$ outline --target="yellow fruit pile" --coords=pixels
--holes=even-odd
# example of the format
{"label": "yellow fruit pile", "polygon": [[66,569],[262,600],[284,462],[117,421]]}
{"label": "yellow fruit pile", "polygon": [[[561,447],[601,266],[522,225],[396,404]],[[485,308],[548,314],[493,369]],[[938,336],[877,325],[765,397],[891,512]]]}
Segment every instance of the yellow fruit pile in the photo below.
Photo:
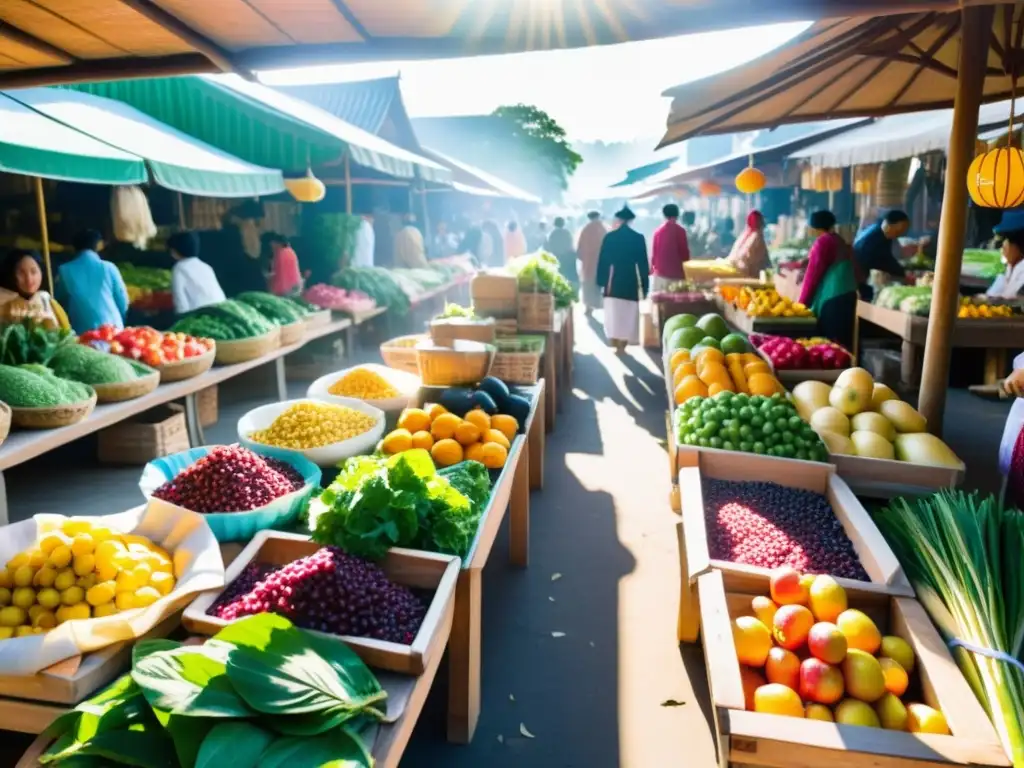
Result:
{"label": "yellow fruit pile", "polygon": [[365,368],[354,368],[336,381],[329,387],[328,392],[333,395],[364,400],[381,400],[397,397],[399,393],[384,377],[372,370]]}
{"label": "yellow fruit pile", "polygon": [[83,519],[68,519],[60,529],[43,534],[36,546],[13,557],[0,575],[0,639],[42,633],[68,620],[99,618],[135,608],[146,607],[173,590],[176,582],[172,560],[167,552],[142,536],[117,533],[97,522]]}
{"label": "yellow fruit pile", "polygon": [[401,413],[396,429],[385,436],[381,447],[384,453],[392,455],[416,448],[429,450],[436,464],[441,467],[450,466],[464,460],[478,461],[490,469],[500,469],[505,465],[511,443],[519,429],[518,421],[512,416],[501,414],[490,416],[481,409],[471,410],[463,419],[436,404],[426,409],[408,408]]}
{"label": "yellow fruit pile", "polygon": [[1013,311],[1011,307],[1007,305],[1000,305],[978,304],[972,303],[968,298],[962,298],[958,312],[958,318],[980,319],[985,318],[1005,318],[1013,316]]}
{"label": "yellow fruit pile", "polygon": [[849,608],[847,594],[841,585],[830,576],[801,574],[793,568],[784,567],[771,572],[770,595],[753,597],[748,612],[732,620],[732,631],[739,661],[747,709],[757,712],[913,733],[946,734],[951,733],[943,713],[922,703],[904,703],[902,698],[908,689],[916,661],[914,649],[901,636],[883,636],[871,618],[860,610]]}
{"label": "yellow fruit pile", "polygon": [[291,406],[277,417],[268,428],[250,433],[248,439],[257,443],[290,449],[300,450],[321,447],[344,441],[366,433],[376,424],[374,417],[351,408],[333,404],[305,401]]}
{"label": "yellow fruit pile", "polygon": [[732,353],[727,355],[714,348],[704,348],[691,360],[689,350],[677,350],[670,359],[673,375],[674,400],[677,405],[685,402],[692,397],[712,397],[721,391],[768,396],[785,391],[763,359],[752,353]]}
{"label": "yellow fruit pile", "polygon": [[806,306],[781,295],[774,289],[758,289],[744,288],[737,297],[736,304],[739,308],[745,311],[748,316],[754,317],[812,318],[813,314]]}

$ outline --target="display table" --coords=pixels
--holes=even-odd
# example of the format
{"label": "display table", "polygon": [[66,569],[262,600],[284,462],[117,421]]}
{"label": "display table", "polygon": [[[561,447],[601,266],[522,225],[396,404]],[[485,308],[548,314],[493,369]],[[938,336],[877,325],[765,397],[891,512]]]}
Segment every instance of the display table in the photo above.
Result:
{"label": "display table", "polygon": [[517,386],[516,389],[528,395],[533,406],[524,426],[523,431],[526,436],[529,465],[529,486],[531,490],[539,490],[543,488],[544,480],[544,464],[546,433],[544,425],[546,392],[545,381],[541,378],[535,385],[527,386]]}
{"label": "display table", "polygon": [[555,311],[551,328],[541,331],[531,331],[531,333],[543,333],[546,338],[544,351],[541,362],[541,375],[545,382],[545,429],[549,432],[554,430],[560,395],[571,391],[573,371],[573,356],[574,334],[573,313],[572,308]]}
{"label": "display table", "polygon": [[[1005,374],[1007,350],[1018,349],[1022,346],[1021,340],[1024,333],[1024,318],[1007,318],[957,319],[953,327],[952,348],[982,348],[986,350],[983,384],[993,384]],[[863,301],[858,301],[857,308],[858,321],[871,323],[899,337],[902,341],[901,360],[901,381],[904,387],[916,388],[920,379],[921,354],[927,334],[928,318],[882,307]]]}
{"label": "display table", "polygon": [[775,335],[796,338],[814,336],[816,332],[817,322],[815,318],[757,317],[752,317],[732,304],[721,301],[722,313],[727,322],[738,330],[748,334],[755,333],[769,335]]}
{"label": "display table", "polygon": [[654,322],[658,332],[659,340],[663,336],[665,323],[669,318],[681,314],[691,314],[699,317],[705,314],[719,312],[719,308],[712,298],[703,298],[696,301],[656,301],[652,299],[650,303]]}

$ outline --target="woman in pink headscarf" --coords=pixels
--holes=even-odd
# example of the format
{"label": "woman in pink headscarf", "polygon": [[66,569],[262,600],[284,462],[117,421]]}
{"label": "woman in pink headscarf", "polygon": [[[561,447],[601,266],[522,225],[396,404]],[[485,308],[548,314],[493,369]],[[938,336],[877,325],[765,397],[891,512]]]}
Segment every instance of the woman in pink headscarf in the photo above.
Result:
{"label": "woman in pink headscarf", "polygon": [[737,269],[741,276],[752,278],[758,277],[761,270],[768,268],[770,264],[767,247],[763,233],[765,223],[763,215],[757,210],[751,210],[746,221],[746,229],[735,242],[727,259],[729,263]]}

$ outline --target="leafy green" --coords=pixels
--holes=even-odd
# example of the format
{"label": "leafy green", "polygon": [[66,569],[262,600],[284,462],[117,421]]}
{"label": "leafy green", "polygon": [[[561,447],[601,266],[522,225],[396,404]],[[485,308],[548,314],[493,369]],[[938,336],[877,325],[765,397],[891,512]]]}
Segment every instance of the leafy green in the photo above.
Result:
{"label": "leafy green", "polygon": [[273,734],[246,721],[226,721],[215,725],[206,736],[199,750],[195,763],[195,768],[257,768],[260,764],[263,753],[274,740]]}
{"label": "leafy green", "polygon": [[450,303],[446,303],[443,310],[437,315],[435,319],[461,318],[468,319],[477,319],[477,315],[472,307],[464,307],[458,304]]}
{"label": "leafy green", "polygon": [[360,291],[373,298],[379,307],[385,307],[399,314],[406,314],[410,308],[409,298],[392,274],[387,270],[377,267],[348,267],[334,274],[331,279],[332,284],[341,288]]}
{"label": "leafy green", "polygon": [[228,677],[226,666],[229,651],[224,646],[214,645],[209,648],[202,646],[187,646],[156,652],[134,662],[132,676],[143,691],[151,707],[173,714],[201,717],[245,718],[254,715],[235,691]]}
{"label": "leafy green", "polygon": [[280,325],[286,325],[301,321],[308,312],[285,298],[261,291],[250,291],[242,293],[235,297],[236,301],[241,302],[255,309],[270,321]]}
{"label": "leafy green", "polygon": [[517,277],[520,292],[545,293],[553,294],[556,308],[568,308],[576,299],[576,291],[569,282],[559,271],[557,259],[547,252],[542,251],[513,260],[508,266],[508,270]]}
{"label": "leafy green", "polygon": [[261,768],[370,768],[373,764],[373,760],[357,736],[345,728],[314,737],[282,737],[277,739],[264,754],[260,762]]}
{"label": "leafy green", "polygon": [[[62,345],[50,359],[49,366],[57,376],[90,385],[116,383],[133,381],[143,375],[143,371],[136,367],[141,365],[120,356],[100,351],[89,346],[80,344]],[[150,373],[154,370],[144,366],[144,373]]]}
{"label": "leafy green", "polygon": [[26,368],[0,365],[0,399],[12,407],[48,407],[86,401],[95,394],[91,387],[80,383],[59,378],[51,374],[42,375]]}
{"label": "leafy green", "polygon": [[0,364],[16,366],[27,364],[48,365],[52,357],[64,345],[75,345],[77,340],[74,334],[66,329],[50,330],[29,321],[5,325],[0,332]]}

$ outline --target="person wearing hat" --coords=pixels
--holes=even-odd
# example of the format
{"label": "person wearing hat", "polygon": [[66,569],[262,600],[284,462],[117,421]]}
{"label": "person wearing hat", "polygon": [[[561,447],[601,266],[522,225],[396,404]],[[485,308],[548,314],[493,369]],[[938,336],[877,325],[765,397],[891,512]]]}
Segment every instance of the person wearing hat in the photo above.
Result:
{"label": "person wearing hat", "polygon": [[1024,208],[1005,211],[1000,222],[992,231],[1002,237],[1002,259],[1006,266],[1005,272],[996,279],[984,295],[995,298],[1008,299],[1018,298],[1024,286]]}
{"label": "person wearing hat", "polygon": [[809,232],[816,237],[809,252],[808,263],[798,302],[810,308],[818,319],[818,333],[848,348],[852,349],[859,281],[857,268],[851,247],[835,232],[836,218],[830,210],[819,210],[810,215]]}
{"label": "person wearing hat", "polygon": [[623,353],[627,344],[639,344],[639,301],[646,297],[649,290],[649,268],[646,243],[643,235],[632,229],[630,223],[636,217],[626,204],[614,216],[620,224],[615,230],[606,234],[602,242],[597,265],[596,283],[603,293],[604,325],[606,338],[618,353]]}
{"label": "person wearing hat", "polygon": [[854,254],[864,281],[858,287],[860,298],[870,302],[875,291],[867,281],[873,269],[895,277],[901,278],[905,276],[905,270],[893,252],[899,238],[906,234],[910,225],[909,217],[904,211],[895,209],[887,212],[878,222],[862,231],[856,238],[853,245]]}

